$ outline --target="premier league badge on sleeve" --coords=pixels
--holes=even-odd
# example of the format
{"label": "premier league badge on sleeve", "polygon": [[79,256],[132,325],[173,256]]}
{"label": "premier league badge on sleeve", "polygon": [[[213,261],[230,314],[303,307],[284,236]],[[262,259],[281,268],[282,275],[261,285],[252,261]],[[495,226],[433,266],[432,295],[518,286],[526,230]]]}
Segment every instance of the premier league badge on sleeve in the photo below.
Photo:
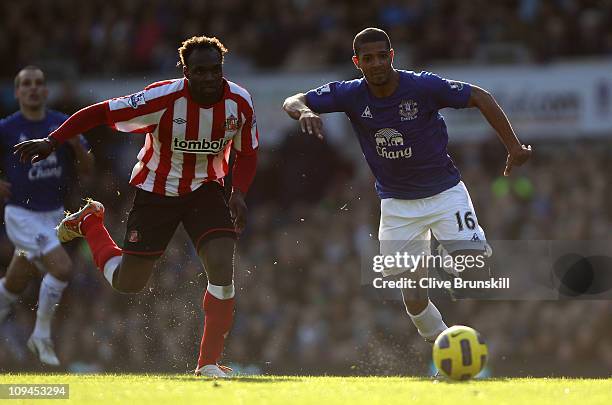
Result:
{"label": "premier league badge on sleeve", "polygon": [[461,82],[448,80],[449,85],[452,90],[461,91],[463,88],[463,83]]}
{"label": "premier league badge on sleeve", "polygon": [[417,103],[413,100],[403,100],[399,106],[399,112],[401,121],[408,121],[413,120],[417,117],[418,111],[418,107]]}
{"label": "premier league badge on sleeve", "polygon": [[144,92],[140,92],[129,96],[128,104],[135,109],[139,107],[137,106],[143,105],[146,103],[144,95]]}
{"label": "premier league badge on sleeve", "polygon": [[327,84],[320,87],[315,90],[316,94],[320,96],[321,95],[325,93],[330,93],[331,91],[329,84]]}

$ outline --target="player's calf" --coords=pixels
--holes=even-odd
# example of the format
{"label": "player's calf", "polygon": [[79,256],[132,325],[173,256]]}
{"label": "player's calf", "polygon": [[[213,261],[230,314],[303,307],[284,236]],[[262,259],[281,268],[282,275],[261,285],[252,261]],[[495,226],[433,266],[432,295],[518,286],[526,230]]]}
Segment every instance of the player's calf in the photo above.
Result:
{"label": "player's calf", "polygon": [[418,266],[414,272],[408,271],[390,277],[397,278],[406,277],[415,280],[415,286],[411,288],[404,288],[401,290],[404,304],[408,315],[415,326],[419,334],[426,342],[433,342],[438,335],[447,328],[439,311],[433,303],[429,300],[427,288],[421,287],[418,280],[427,276],[427,270],[422,266]]}
{"label": "player's calf", "polygon": [[415,287],[402,289],[402,296],[405,307],[409,315],[419,314],[427,307],[429,300],[427,289],[420,287],[418,281],[426,272],[417,271],[413,273],[406,272],[392,277],[393,278],[409,277],[410,278],[416,280]]}

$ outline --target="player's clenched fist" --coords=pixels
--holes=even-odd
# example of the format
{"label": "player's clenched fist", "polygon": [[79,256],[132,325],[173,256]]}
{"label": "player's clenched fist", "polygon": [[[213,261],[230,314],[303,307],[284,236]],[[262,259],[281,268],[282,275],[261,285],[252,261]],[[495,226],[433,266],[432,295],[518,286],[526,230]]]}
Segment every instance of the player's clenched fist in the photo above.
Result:
{"label": "player's clenched fist", "polygon": [[323,136],[322,128],[323,126],[321,118],[317,114],[310,110],[306,110],[301,112],[299,120],[300,125],[302,132],[306,133],[307,132],[312,135],[314,135],[318,138],[322,140]]}
{"label": "player's clenched fist", "polygon": [[43,160],[49,156],[55,150],[55,144],[48,138],[41,139],[28,140],[15,145],[14,148],[14,154],[18,155],[20,162],[24,163],[30,161],[33,163]]}
{"label": "player's clenched fist", "polygon": [[228,202],[228,206],[230,210],[230,214],[232,219],[234,223],[235,228],[238,233],[242,233],[246,225],[247,206],[244,200],[244,195],[240,191],[235,189],[232,193]]}
{"label": "player's clenched fist", "polygon": [[504,172],[504,176],[508,176],[510,173],[513,167],[522,165],[531,157],[532,151],[531,145],[522,145],[513,149],[508,153],[506,165]]}

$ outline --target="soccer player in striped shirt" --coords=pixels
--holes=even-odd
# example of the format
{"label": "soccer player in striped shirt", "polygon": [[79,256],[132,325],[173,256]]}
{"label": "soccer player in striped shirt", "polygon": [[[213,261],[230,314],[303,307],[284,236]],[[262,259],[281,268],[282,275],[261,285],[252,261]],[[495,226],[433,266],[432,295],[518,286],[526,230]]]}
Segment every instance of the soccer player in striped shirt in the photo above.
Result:
{"label": "soccer player in striped shirt", "polygon": [[[34,162],[43,159],[65,141],[93,127],[104,124],[124,132],[145,133],[145,141],[131,175],[130,184],[136,187],[134,202],[128,218],[123,250],[117,246],[104,227],[104,207],[100,202],[90,201],[77,213],[68,216],[58,225],[58,237],[63,241],[85,236],[97,266],[111,285],[120,292],[136,293],[146,285],[156,260],[161,256],[177,227],[181,222],[192,240],[206,270],[209,284],[203,298],[204,328],[196,374],[217,377],[226,377],[229,370],[217,364],[232,323],[234,306],[233,259],[236,237],[245,227],[247,210],[244,197],[255,175],[258,134],[251,96],[246,90],[223,77],[223,58],[227,50],[217,38],[198,36],[184,41],[178,50],[184,78],[154,83],[138,93],[92,105],[77,112],[47,138],[23,142],[15,146],[15,151],[23,161],[30,159]],[[222,184],[229,170],[228,164],[231,148],[236,152],[233,174],[233,189],[229,201],[225,201]]]}

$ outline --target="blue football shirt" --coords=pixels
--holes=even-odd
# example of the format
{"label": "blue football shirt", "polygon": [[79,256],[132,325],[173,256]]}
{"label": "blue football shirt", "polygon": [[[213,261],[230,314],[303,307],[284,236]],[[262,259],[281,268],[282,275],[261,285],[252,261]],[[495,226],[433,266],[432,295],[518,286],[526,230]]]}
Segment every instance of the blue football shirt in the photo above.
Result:
{"label": "blue football shirt", "polygon": [[448,136],[446,125],[438,110],[446,107],[463,108],[467,106],[471,91],[470,84],[448,80],[429,72],[418,73],[400,70],[399,85],[390,97],[378,98],[371,93],[364,78],[348,81],[331,82],[306,93],[306,104],[316,113],[344,112],[349,119],[360,143],[364,156],[376,179],[376,189],[380,198],[417,199],[432,196],[456,185],[460,180],[460,174],[447,152]]}
{"label": "blue football shirt", "polygon": [[[62,207],[68,180],[72,170],[74,155],[70,147],[66,144],[62,145],[43,161],[38,162],[33,165],[29,162],[25,163],[19,162],[18,156],[13,154],[13,146],[26,140],[43,138],[62,124],[69,117],[64,114],[51,110],[47,110],[45,118],[39,121],[33,121],[26,119],[19,111],[0,121],[0,154],[2,158],[3,178],[11,184],[11,196],[6,203],[12,205],[20,206],[33,211],[50,211]],[[86,148],[89,146],[81,135],[81,141]]]}

